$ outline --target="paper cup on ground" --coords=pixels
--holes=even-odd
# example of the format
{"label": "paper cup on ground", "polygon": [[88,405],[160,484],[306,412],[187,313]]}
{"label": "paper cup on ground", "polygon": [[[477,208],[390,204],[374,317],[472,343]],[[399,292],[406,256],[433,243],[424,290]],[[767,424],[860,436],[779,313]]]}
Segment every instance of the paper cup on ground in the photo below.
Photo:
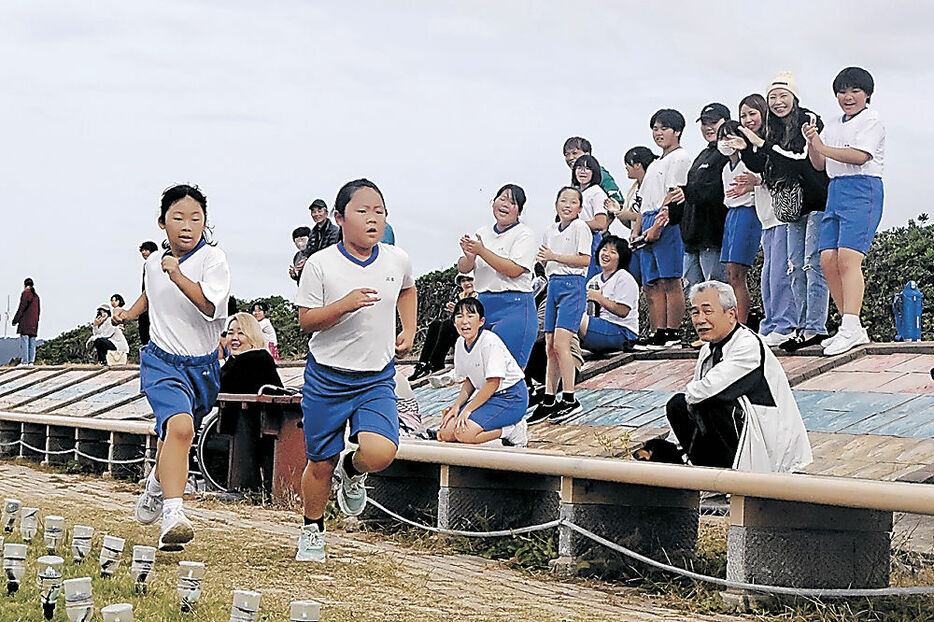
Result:
{"label": "paper cup on ground", "polygon": [[230,619],[230,622],[256,622],[258,618],[259,607],[261,594],[257,592],[238,590],[233,591],[233,601]]}
{"label": "paper cup on ground", "polygon": [[61,545],[64,539],[64,517],[51,515],[45,517],[44,524],[44,538],[47,550],[51,553],[58,549]]}
{"label": "paper cup on ground", "polygon": [[7,586],[8,594],[13,594],[18,590],[25,573],[25,564],[27,552],[27,548],[26,544],[5,543],[3,550],[3,567],[7,582]]}
{"label": "paper cup on ground", "polygon": [[90,552],[94,531],[94,527],[79,525],[75,525],[73,529],[72,542],[72,547],[73,561],[80,564]]}
{"label": "paper cup on ground", "polygon": [[12,534],[21,506],[20,500],[12,498],[7,498],[4,502],[2,516],[0,516],[0,520],[2,520],[3,532]]}
{"label": "paper cup on ground", "polygon": [[177,590],[179,596],[182,611],[190,611],[201,596],[201,584],[205,574],[205,565],[199,562],[185,561],[180,561],[178,569]]}
{"label": "paper cup on ground", "polygon": [[40,601],[46,620],[51,620],[54,615],[54,611],[61,592],[62,584],[62,571],[64,563],[63,558],[56,556],[42,556],[37,559],[37,583]]}
{"label": "paper cup on ground", "polygon": [[38,530],[38,518],[39,508],[34,508],[24,507],[21,509],[20,528],[21,538],[26,542],[30,542],[36,535]]}
{"label": "paper cup on ground", "polygon": [[105,535],[103,541],[99,559],[101,570],[101,577],[107,577],[112,576],[119,566],[122,556],[125,544],[125,540],[114,536]]}
{"label": "paper cup on ground", "polygon": [[94,610],[92,591],[92,581],[90,577],[74,578],[63,582],[65,597],[66,615],[71,622],[88,622],[92,617]]}
{"label": "paper cup on ground", "polygon": [[290,622],[318,622],[320,618],[320,610],[321,606],[318,602],[310,600],[304,601],[292,601],[290,605]]}
{"label": "paper cup on ground", "polygon": [[133,622],[133,609],[131,604],[125,603],[120,603],[107,606],[101,609],[101,613],[103,618],[103,622]]}
{"label": "paper cup on ground", "polygon": [[131,566],[131,573],[137,592],[146,592],[148,585],[152,579],[156,551],[155,547],[138,545],[133,547],[133,554]]}

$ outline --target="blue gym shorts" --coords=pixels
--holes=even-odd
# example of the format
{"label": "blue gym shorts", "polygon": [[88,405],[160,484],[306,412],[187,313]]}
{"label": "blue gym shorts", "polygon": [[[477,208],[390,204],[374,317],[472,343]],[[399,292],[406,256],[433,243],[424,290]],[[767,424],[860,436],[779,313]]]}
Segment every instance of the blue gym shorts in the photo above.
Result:
{"label": "blue gym shorts", "polygon": [[752,266],[760,245],[762,228],[754,206],[728,208],[725,220],[720,259],[720,263],[732,263],[747,266]]}
{"label": "blue gym shorts", "polygon": [[[639,337],[629,329],[599,317],[589,317],[587,331],[581,341],[581,347],[595,353],[619,351],[631,350],[631,346]],[[629,312],[638,312],[637,308]]]}
{"label": "blue gym shorts", "polygon": [[319,364],[309,351],[305,370],[301,404],[303,415],[303,427],[307,460],[322,462],[340,453],[344,448],[344,431],[346,423],[350,421],[351,442],[356,442],[360,431],[378,434],[391,441],[398,447],[399,424],[395,388],[395,364],[392,360],[381,371],[373,372],[344,370]]}
{"label": "blue gym shorts", "polygon": [[485,292],[478,294],[478,299],[484,307],[485,315],[485,328],[489,329],[502,340],[521,368],[527,366],[538,331],[538,317],[533,292],[508,291],[506,292]]}
{"label": "blue gym shorts", "polygon": [[524,380],[520,380],[511,386],[496,392],[483,404],[470,414],[469,420],[475,422],[485,431],[499,429],[509,425],[516,425],[524,416],[528,408],[528,389]]}
{"label": "blue gym shorts", "polygon": [[579,328],[581,319],[586,310],[586,284],[585,277],[580,275],[552,275],[548,281],[544,319],[544,333],[554,333],[556,328],[562,328],[576,333]]}
{"label": "blue gym shorts", "polygon": [[882,217],[884,191],[882,179],[878,177],[865,175],[853,175],[832,178],[829,185],[826,208],[820,225],[819,238],[819,250],[847,248],[867,254]]}
{"label": "blue gym shorts", "polygon": [[[658,241],[648,244],[637,252],[639,256],[639,266],[641,270],[641,279],[637,279],[644,285],[651,285],[660,278],[679,278],[683,276],[684,247],[679,224],[669,225],[663,228],[661,237]],[[655,211],[643,214],[642,232],[653,226],[659,212]]]}
{"label": "blue gym shorts", "polygon": [[177,355],[166,352],[150,341],[140,352],[140,390],[146,396],[155,416],[156,431],[160,439],[165,440],[167,422],[172,416],[185,413],[191,416],[196,432],[200,427],[203,418],[215,405],[220,387],[220,367],[216,352],[200,356]]}

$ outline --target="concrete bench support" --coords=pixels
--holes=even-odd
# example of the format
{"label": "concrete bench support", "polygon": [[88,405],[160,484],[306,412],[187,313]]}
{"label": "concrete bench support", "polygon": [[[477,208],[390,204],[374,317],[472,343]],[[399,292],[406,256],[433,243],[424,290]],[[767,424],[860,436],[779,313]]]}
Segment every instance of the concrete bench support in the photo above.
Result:
{"label": "concrete bench support", "polygon": [[109,464],[111,475],[116,479],[132,479],[137,480],[142,478],[144,469],[141,462],[137,463],[120,464],[121,461],[136,460],[144,456],[148,438],[140,435],[115,432],[111,433],[109,460],[118,462]]}
{"label": "concrete bench support", "polygon": [[[368,496],[388,509],[408,519],[422,523],[431,525],[436,523],[438,512],[438,498],[440,467],[435,464],[396,460],[386,469],[378,473],[369,474],[366,481]],[[360,518],[370,523],[399,526],[399,523],[369,504]]]}
{"label": "concrete bench support", "polygon": [[[699,509],[699,493],[694,491],[563,477],[561,487],[560,517],[608,539],[651,558],[679,563],[694,556],[697,537]],[[612,572],[625,567],[632,563],[622,556],[565,527],[561,527],[558,548],[559,558],[552,562],[552,569],[560,574],[571,575]]]}
{"label": "concrete bench support", "polygon": [[0,456],[9,457],[20,456],[20,445],[16,442],[20,440],[22,432],[22,423],[13,421],[0,421]]}
{"label": "concrete bench support", "polygon": [[75,445],[75,429],[62,426],[47,426],[48,436],[46,442],[46,451],[55,453],[48,453],[44,462],[50,464],[63,464],[75,458],[75,453],[67,453],[63,454],[57,452],[73,449]]}
{"label": "concrete bench support", "polygon": [[99,459],[94,460],[77,455],[77,462],[93,472],[100,474],[108,471],[107,460],[109,456],[110,440],[110,432],[86,428],[76,428],[76,448],[83,453]]}
{"label": "concrete bench support", "polygon": [[468,530],[498,530],[524,526],[555,520],[558,514],[560,477],[467,467],[441,465],[440,470],[440,488],[438,494],[438,526],[442,528]]}
{"label": "concrete bench support", "polygon": [[46,446],[47,430],[47,426],[42,424],[24,423],[23,426],[22,441],[30,447],[21,446],[20,456],[30,460],[36,460],[47,464],[47,456],[44,452]]}
{"label": "concrete bench support", "polygon": [[892,512],[736,496],[731,501],[727,564],[727,578],[736,581],[783,586],[821,588],[876,588],[889,586]]}

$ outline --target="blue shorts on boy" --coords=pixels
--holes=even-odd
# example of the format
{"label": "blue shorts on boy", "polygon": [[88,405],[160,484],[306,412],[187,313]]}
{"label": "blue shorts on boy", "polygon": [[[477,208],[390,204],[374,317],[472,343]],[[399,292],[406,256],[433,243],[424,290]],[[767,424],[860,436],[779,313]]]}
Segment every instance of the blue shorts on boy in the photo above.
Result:
{"label": "blue shorts on boy", "polygon": [[195,431],[199,428],[203,418],[214,407],[220,387],[220,367],[216,352],[200,356],[190,356],[167,353],[150,341],[140,352],[140,390],[146,396],[155,416],[157,433],[160,439],[165,439],[167,421],[176,414],[187,414],[192,417]]}
{"label": "blue shorts on boy", "polygon": [[[681,278],[683,274],[683,267],[684,245],[678,224],[671,224],[663,227],[661,237],[655,242],[648,244],[637,252],[639,256],[638,262],[641,272],[641,279],[637,279],[644,285],[650,285],[661,278]],[[655,222],[659,212],[655,211],[643,214],[642,228],[643,232],[650,228]]]}
{"label": "blue shorts on boy", "polygon": [[344,433],[346,422],[350,422],[351,441],[355,442],[360,431],[374,433],[388,439],[398,446],[398,433],[399,425],[395,387],[395,364],[391,360],[382,371],[375,372],[343,370],[319,364],[310,352],[306,364],[302,394],[303,428],[307,458],[312,461],[320,462],[339,454],[344,448]]}
{"label": "blue shorts on boy", "polygon": [[533,292],[507,291],[503,292],[484,292],[477,295],[485,311],[485,327],[499,336],[520,366],[525,368],[531,355],[538,329],[538,319]]}
{"label": "blue shorts on boy", "polygon": [[867,254],[882,217],[884,192],[882,178],[865,175],[847,175],[833,178],[829,182],[827,204],[821,222],[819,236],[819,250],[846,248]]}
{"label": "blue shorts on boy", "polygon": [[733,263],[751,267],[758,251],[762,232],[762,227],[757,215],[755,205],[728,208],[726,217],[720,259],[721,263]]}
{"label": "blue shorts on boy", "polygon": [[557,275],[549,277],[544,317],[544,333],[553,333],[557,327],[576,333],[580,326],[581,319],[586,310],[586,302],[585,277],[580,275]]}
{"label": "blue shorts on boy", "polygon": [[631,345],[638,339],[638,335],[629,329],[599,317],[589,317],[588,321],[587,332],[581,340],[581,347],[595,353],[618,351],[627,351],[631,349]]}

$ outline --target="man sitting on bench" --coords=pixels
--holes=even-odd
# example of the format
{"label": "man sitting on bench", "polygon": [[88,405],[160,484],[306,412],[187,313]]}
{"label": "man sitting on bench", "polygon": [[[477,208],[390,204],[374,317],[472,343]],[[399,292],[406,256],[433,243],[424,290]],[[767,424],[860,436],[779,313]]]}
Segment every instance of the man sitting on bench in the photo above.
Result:
{"label": "man sitting on bench", "polygon": [[694,377],[684,392],[675,395],[667,402],[666,413],[672,432],[668,440],[655,439],[635,453],[637,459],[679,463],[684,463],[684,454],[692,465],[728,468],[757,472],[783,472],[800,471],[813,460],[806,430],[783,369],[778,360],[755,333],[737,321],[737,301],[731,286],[718,281],[705,281],[690,289],[690,315],[699,337],[704,343],[697,361]]}

